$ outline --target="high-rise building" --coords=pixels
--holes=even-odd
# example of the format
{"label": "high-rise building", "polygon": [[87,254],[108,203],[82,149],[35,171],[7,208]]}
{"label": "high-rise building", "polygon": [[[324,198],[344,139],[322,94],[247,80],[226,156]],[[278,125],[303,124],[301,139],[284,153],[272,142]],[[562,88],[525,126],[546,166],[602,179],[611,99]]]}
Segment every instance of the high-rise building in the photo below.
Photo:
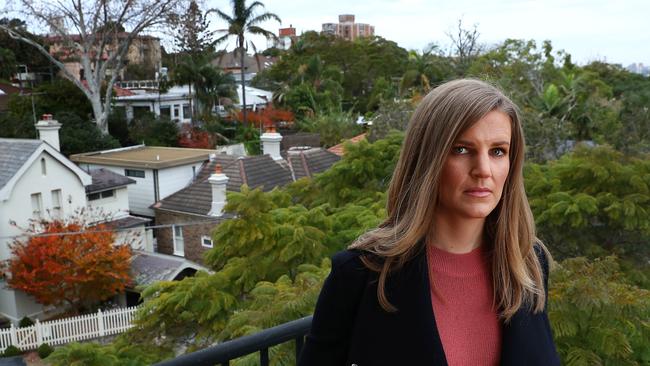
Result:
{"label": "high-rise building", "polygon": [[355,23],[355,16],[351,14],[343,14],[339,16],[339,23],[326,23],[322,24],[322,33],[335,35],[344,39],[352,41],[360,37],[364,37],[373,36],[375,31],[374,26],[364,23]]}

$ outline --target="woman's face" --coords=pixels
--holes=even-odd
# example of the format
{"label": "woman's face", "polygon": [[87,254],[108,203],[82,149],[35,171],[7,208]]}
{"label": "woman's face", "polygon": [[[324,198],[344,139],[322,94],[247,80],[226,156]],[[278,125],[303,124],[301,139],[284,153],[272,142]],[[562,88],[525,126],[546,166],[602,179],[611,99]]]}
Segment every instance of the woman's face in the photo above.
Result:
{"label": "woman's face", "polygon": [[511,140],[511,121],[508,115],[500,111],[495,110],[487,114],[461,135],[454,143],[444,164],[440,181],[439,204],[436,213],[446,216],[451,219],[483,219],[488,216],[497,205],[501,197],[504,184],[508,175],[510,166],[509,151]]}

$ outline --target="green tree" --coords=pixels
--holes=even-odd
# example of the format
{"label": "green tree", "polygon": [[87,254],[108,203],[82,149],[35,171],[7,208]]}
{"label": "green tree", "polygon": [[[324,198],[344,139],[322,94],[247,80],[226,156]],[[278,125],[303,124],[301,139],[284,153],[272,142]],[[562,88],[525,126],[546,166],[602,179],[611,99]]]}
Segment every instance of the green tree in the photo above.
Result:
{"label": "green tree", "polygon": [[167,118],[155,116],[153,113],[148,113],[131,122],[129,129],[129,140],[133,143],[138,144],[143,143],[149,146],[177,146],[178,140],[179,129],[177,124]]}
{"label": "green tree", "polygon": [[169,17],[173,30],[174,44],[178,51],[185,54],[196,55],[211,50],[214,44],[213,38],[214,36],[214,31],[210,31],[210,23],[207,18],[207,14],[204,14],[196,1],[192,0],[189,4],[187,10],[181,14],[170,14]]}
{"label": "green tree", "polygon": [[647,344],[650,337],[650,291],[630,285],[621,272],[617,261],[613,256],[591,261],[581,257],[564,260],[552,273],[549,295],[549,317],[554,333],[556,345],[564,364],[571,366],[586,365],[642,365],[650,362],[650,349]]}
{"label": "green tree", "polygon": [[586,256],[596,257],[613,253],[643,262],[650,256],[647,244],[650,240],[650,211],[648,207],[650,200],[650,160],[627,157],[609,147],[582,147],[554,162],[550,162],[544,165],[530,164],[525,169],[526,186],[530,202],[538,227],[539,235],[550,247],[553,252],[561,257]]}
{"label": "green tree", "polygon": [[[226,22],[227,26],[226,33],[220,37],[215,42],[216,45],[223,43],[233,36],[236,40],[236,45],[240,58],[240,80],[243,89],[245,85],[244,76],[245,71],[244,62],[245,56],[250,44],[255,51],[254,43],[246,40],[246,35],[257,35],[264,36],[267,40],[272,39],[277,39],[277,36],[272,32],[261,27],[261,24],[269,20],[275,20],[280,23],[282,22],[276,14],[268,12],[257,14],[258,9],[264,10],[264,5],[259,1],[255,1],[247,5],[246,0],[231,0],[231,16],[218,9],[214,9],[219,18]],[[243,124],[247,126],[246,93],[242,93],[242,100]]]}
{"label": "green tree", "polygon": [[87,120],[82,119],[77,115],[71,112],[61,112],[53,116],[62,124],[60,132],[60,138],[61,152],[67,156],[74,154],[108,149],[120,147],[120,143],[116,139],[109,135],[102,134],[98,127],[93,123]]}

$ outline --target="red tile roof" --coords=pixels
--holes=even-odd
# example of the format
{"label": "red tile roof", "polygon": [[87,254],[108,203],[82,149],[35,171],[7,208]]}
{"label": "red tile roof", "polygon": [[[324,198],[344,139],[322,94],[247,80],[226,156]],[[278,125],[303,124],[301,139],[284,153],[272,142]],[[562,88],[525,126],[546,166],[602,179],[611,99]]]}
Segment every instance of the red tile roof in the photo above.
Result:
{"label": "red tile roof", "polygon": [[327,150],[337,155],[342,156],[344,155],[344,144],[348,142],[353,143],[353,144],[365,139],[367,132],[366,134],[365,132],[361,134],[353,137],[337,145],[331,147]]}

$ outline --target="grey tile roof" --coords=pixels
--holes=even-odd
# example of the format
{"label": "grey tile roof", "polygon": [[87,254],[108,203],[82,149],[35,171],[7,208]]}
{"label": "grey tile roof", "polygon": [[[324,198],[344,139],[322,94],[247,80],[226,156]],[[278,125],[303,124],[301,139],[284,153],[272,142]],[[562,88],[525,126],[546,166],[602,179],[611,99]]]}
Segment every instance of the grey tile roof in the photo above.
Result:
{"label": "grey tile roof", "polygon": [[141,285],[145,286],[157,281],[172,281],[177,274],[182,270],[186,268],[203,269],[206,268],[183,258],[156,253],[151,253],[139,251],[134,251],[131,263],[131,270],[133,277],[136,286]]}
{"label": "grey tile roof", "polygon": [[43,142],[40,140],[18,139],[14,139],[0,138],[0,188],[4,187],[9,181],[18,171],[28,159],[38,148]]}
{"label": "grey tile roof", "polygon": [[[156,203],[151,207],[155,208],[201,215],[206,215],[210,212],[212,197],[212,188],[208,179],[214,170],[217,163],[221,164],[223,173],[227,175],[229,179],[226,190],[239,192],[243,183],[252,188],[260,188],[265,192],[270,191],[274,188],[286,185],[297,179],[307,176],[310,177],[331,167],[340,157],[321,148],[312,148],[307,150],[289,151],[290,161],[281,160],[275,161],[268,155],[237,157],[219,153],[214,160],[203,165],[194,183]],[[226,219],[231,216],[225,215],[219,219]]]}
{"label": "grey tile roof", "polygon": [[139,217],[129,215],[124,217],[103,223],[107,226],[112,229],[124,229],[133,227],[145,224],[152,221],[151,219]]}
{"label": "grey tile roof", "polygon": [[305,177],[313,177],[314,174],[325,171],[335,163],[341,159],[339,156],[331,152],[321,148],[299,149],[295,148],[287,151],[287,159],[294,174],[295,180]]}
{"label": "grey tile roof", "polygon": [[85,187],[86,194],[102,191],[109,189],[114,188],[136,183],[135,180],[102,168],[98,169],[92,170],[88,173],[92,176],[92,184]]}
{"label": "grey tile roof", "polygon": [[194,183],[156,203],[151,207],[169,210],[203,215],[207,215],[211,208],[212,194],[212,188],[208,179],[214,170],[217,163],[221,164],[223,173],[229,178],[226,189],[230,191],[239,192],[243,183],[252,188],[260,188],[264,191],[269,191],[276,187],[285,185],[293,181],[291,173],[285,164],[275,162],[269,155],[238,157],[222,154],[218,154],[216,158],[203,166]]}

